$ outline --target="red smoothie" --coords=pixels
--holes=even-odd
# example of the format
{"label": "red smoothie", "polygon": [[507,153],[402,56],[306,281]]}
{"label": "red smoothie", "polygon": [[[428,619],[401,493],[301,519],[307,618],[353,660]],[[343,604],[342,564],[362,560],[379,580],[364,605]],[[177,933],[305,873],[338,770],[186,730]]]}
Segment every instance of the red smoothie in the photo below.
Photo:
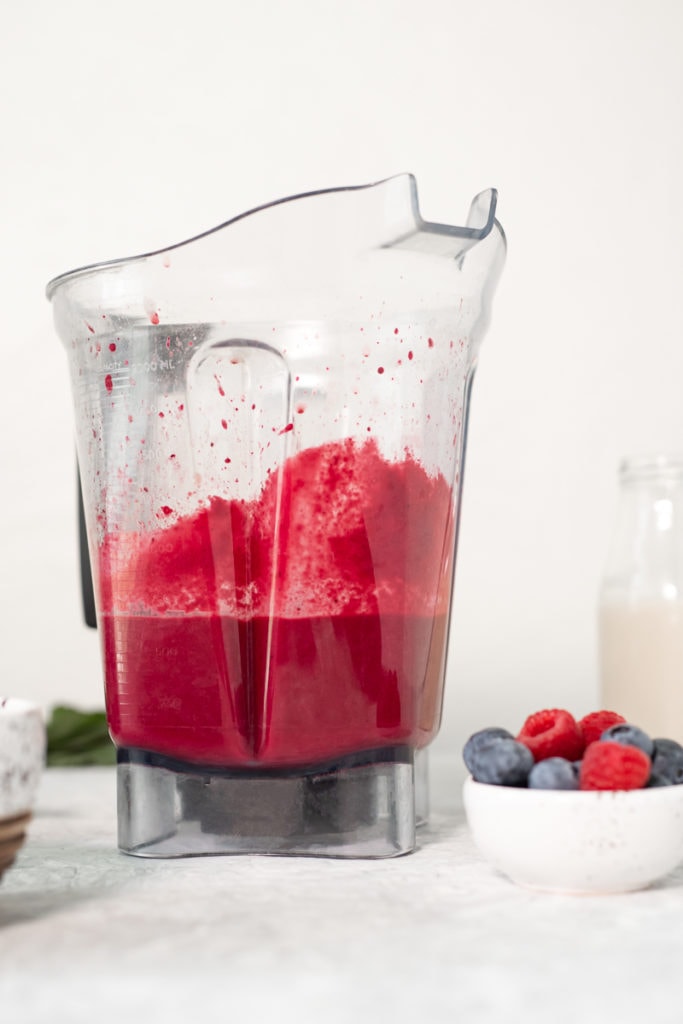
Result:
{"label": "red smoothie", "polygon": [[206,765],[279,767],[313,765],[348,754],[399,744],[425,746],[439,726],[452,565],[453,513],[451,490],[442,475],[429,476],[410,454],[398,462],[387,462],[372,441],[361,445],[349,440],[304,450],[287,460],[252,502],[213,498],[188,516],[166,517],[168,525],[145,533],[107,535],[100,557],[100,625],[104,649],[108,716],[115,742]]}

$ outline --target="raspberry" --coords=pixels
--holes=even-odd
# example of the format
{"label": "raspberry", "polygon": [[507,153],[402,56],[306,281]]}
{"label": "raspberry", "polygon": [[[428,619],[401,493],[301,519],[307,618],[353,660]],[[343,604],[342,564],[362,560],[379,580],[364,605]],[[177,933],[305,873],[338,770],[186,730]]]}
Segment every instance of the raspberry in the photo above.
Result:
{"label": "raspberry", "polygon": [[614,725],[625,723],[627,719],[615,712],[606,710],[600,710],[588,714],[578,721],[578,725],[583,737],[584,743],[586,747],[591,743],[599,739],[604,731]]}
{"label": "raspberry", "polygon": [[527,746],[536,762],[551,757],[561,757],[571,761],[581,758],[584,748],[584,742],[578,724],[569,712],[559,709],[550,709],[536,712],[527,718],[516,740]]}
{"label": "raspberry", "polygon": [[647,783],[650,776],[651,766],[650,758],[641,750],[635,747],[610,741],[594,741],[586,750],[580,767],[580,790],[629,790],[643,788]]}

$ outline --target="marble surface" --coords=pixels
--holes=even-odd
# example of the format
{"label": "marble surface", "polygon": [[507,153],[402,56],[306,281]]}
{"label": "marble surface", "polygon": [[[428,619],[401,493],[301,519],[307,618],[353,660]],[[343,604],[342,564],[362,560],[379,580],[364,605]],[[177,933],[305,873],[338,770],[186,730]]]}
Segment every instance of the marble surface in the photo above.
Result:
{"label": "marble surface", "polygon": [[683,1013],[683,867],[649,890],[626,895],[594,897],[551,896],[517,888],[487,866],[476,853],[464,822],[459,793],[462,774],[455,760],[442,757],[432,762],[432,821],[414,855],[382,862],[238,857],[151,861],[123,856],[115,849],[115,778],[113,769],[49,769],[44,776],[27,843],[0,886],[0,1020],[13,1024],[106,1024],[128,1020],[174,1024],[181,1021],[349,1022],[543,1022],[681,1022]]}

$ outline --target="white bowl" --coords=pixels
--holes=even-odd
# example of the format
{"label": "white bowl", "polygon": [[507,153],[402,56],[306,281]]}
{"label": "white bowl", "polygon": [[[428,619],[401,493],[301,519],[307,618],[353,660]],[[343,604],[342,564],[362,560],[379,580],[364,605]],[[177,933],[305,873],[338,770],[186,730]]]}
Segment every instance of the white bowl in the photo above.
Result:
{"label": "white bowl", "polygon": [[467,778],[463,790],[464,806],[474,841],[480,852],[489,863],[519,885],[540,890],[567,893],[613,893],[641,889],[666,876],[683,861],[683,785],[627,791],[558,791],[517,788],[484,784]]}
{"label": "white bowl", "polygon": [[42,713],[39,707],[25,700],[0,697],[0,875],[13,861],[23,841],[41,776],[45,757],[45,729]]}

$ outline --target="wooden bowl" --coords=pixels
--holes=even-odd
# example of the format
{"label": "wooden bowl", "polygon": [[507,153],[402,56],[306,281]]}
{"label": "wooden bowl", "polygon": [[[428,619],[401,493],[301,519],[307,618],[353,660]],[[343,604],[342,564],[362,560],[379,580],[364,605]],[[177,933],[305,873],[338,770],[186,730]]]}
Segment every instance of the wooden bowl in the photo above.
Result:
{"label": "wooden bowl", "polygon": [[29,812],[11,817],[0,818],[0,879],[5,870],[9,868],[15,860],[16,856],[24,841],[27,827],[32,815]]}

